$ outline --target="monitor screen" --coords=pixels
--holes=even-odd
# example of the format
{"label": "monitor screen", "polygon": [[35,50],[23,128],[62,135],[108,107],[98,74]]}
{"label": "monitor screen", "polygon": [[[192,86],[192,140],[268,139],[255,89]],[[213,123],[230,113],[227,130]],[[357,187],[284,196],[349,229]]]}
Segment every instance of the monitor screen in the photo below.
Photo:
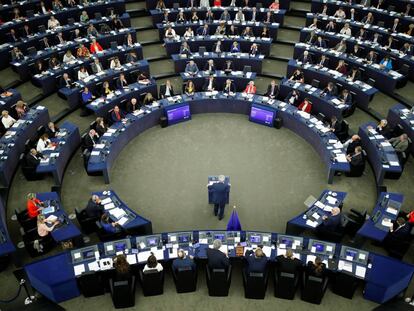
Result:
{"label": "monitor screen", "polygon": [[250,238],[250,242],[253,243],[260,243],[261,241],[261,236],[259,235],[251,235]]}
{"label": "monitor screen", "polygon": [[154,237],[151,237],[147,238],[147,246],[151,247],[152,246],[158,246],[158,238]]}
{"label": "monitor screen", "polygon": [[347,249],[345,253],[346,258],[347,257],[351,257],[353,261],[356,258],[357,254],[357,252],[353,250]]}
{"label": "monitor screen", "polygon": [[118,252],[124,252],[127,247],[126,242],[116,242],[114,246],[115,251]]}
{"label": "monitor screen", "polygon": [[178,237],[178,242],[181,243],[189,243],[190,241],[190,236],[188,235],[183,235]]}
{"label": "monitor screen", "polygon": [[325,247],[324,244],[320,243],[314,243],[313,245],[315,248],[317,252],[323,252]]}
{"label": "monitor screen", "polygon": [[225,239],[225,235],[223,234],[214,234],[214,239],[217,239],[223,242]]}
{"label": "monitor screen", "polygon": [[280,242],[281,244],[285,244],[286,246],[286,248],[291,248],[293,244],[293,239],[286,238],[282,237]]}
{"label": "monitor screen", "polygon": [[275,117],[275,111],[268,110],[260,107],[258,106],[252,105],[249,120],[253,122],[269,126],[273,126],[273,122]]}
{"label": "monitor screen", "polygon": [[166,111],[168,123],[168,125],[170,125],[184,121],[191,119],[191,117],[190,108],[188,104],[177,107],[178,106],[175,106],[170,108],[166,107]]}
{"label": "monitor screen", "polygon": [[82,255],[83,259],[87,259],[94,258],[95,256],[95,250],[93,249],[90,249],[82,251]]}

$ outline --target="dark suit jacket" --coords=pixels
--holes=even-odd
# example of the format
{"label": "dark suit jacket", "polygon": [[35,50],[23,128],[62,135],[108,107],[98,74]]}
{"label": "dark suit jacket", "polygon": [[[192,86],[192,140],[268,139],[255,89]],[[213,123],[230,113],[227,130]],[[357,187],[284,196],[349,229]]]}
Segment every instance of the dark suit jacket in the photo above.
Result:
{"label": "dark suit jacket", "polygon": [[85,210],[87,216],[91,218],[99,218],[102,214],[104,211],[104,209],[102,205],[101,204],[97,204],[90,199]]}
{"label": "dark suit jacket", "polygon": [[207,253],[208,267],[211,269],[227,269],[229,266],[229,260],[226,255],[219,250],[209,248],[208,250],[207,248]]}
{"label": "dark suit jacket", "polygon": [[[111,119],[113,122],[117,122],[120,121],[117,117],[114,110],[113,112],[112,110],[111,115]],[[119,115],[122,120],[125,116],[124,112],[121,110],[119,110]]]}
{"label": "dark suit jacket", "polygon": [[322,264],[322,271],[319,273],[315,271],[315,266],[312,262],[308,262],[306,269],[307,274],[312,276],[319,277],[324,277],[324,276],[326,272],[326,268],[325,264]]}
{"label": "dark suit jacket", "polygon": [[325,220],[323,222],[321,225],[326,230],[335,231],[340,224],[341,222],[341,212],[340,214],[333,216],[327,216],[329,217]]}
{"label": "dark suit jacket", "polygon": [[293,274],[298,271],[298,269],[302,266],[302,262],[298,259],[297,258],[291,259],[284,257],[286,256],[280,255],[276,257],[278,258],[277,259],[278,271],[281,272],[291,273]]}
{"label": "dark suit jacket", "polygon": [[[312,58],[310,54],[309,53],[306,59],[306,63],[312,64],[313,63]],[[299,61],[303,63],[305,63],[304,55],[301,55],[298,60]]]}
{"label": "dark suit jacket", "polygon": [[[199,27],[197,30],[197,35],[203,35],[204,29],[204,27]],[[206,35],[209,35],[210,31],[210,30],[208,27],[206,30]]]}
{"label": "dark suit jacket", "polygon": [[265,96],[271,96],[276,98],[277,97],[279,93],[279,89],[277,85],[275,85],[273,92],[272,94],[272,86],[270,83],[267,88],[267,93],[266,91]]}
{"label": "dark suit jacket", "polygon": [[172,268],[176,271],[180,268],[184,268],[191,267],[192,271],[196,269],[196,265],[193,260],[188,257],[187,257],[183,259],[177,258],[172,262]]}
{"label": "dark suit jacket", "polygon": [[[290,103],[289,100],[293,95],[293,91],[290,91],[284,100],[284,102],[289,103]],[[298,106],[299,104],[299,96],[296,98],[295,99],[293,103],[291,103],[295,106]]]}
{"label": "dark suit jacket", "polygon": [[[342,127],[342,125],[340,121],[336,121],[333,127],[334,129],[334,133],[336,134],[341,131]],[[332,128],[332,122],[329,122],[329,124]]]}
{"label": "dark suit jacket", "polygon": [[[65,80],[64,81],[63,77],[61,77],[60,82],[60,88],[68,87],[65,85],[67,84]],[[73,83],[71,79],[69,77],[69,81],[70,89],[73,85]]]}
{"label": "dark suit jacket", "polygon": [[320,43],[317,39],[314,44],[316,47],[325,48],[326,48],[326,42],[322,39]]}
{"label": "dark suit jacket", "polygon": [[28,154],[27,154],[25,158],[26,166],[27,168],[31,169],[36,170],[36,169],[40,162],[40,160],[41,159],[33,157],[30,153]]}
{"label": "dark suit jacket", "polygon": [[267,266],[267,256],[256,258],[253,252],[251,251],[250,250],[250,254],[246,254],[245,258],[247,262],[246,269],[246,274],[248,274],[251,272],[261,273],[265,273]]}
{"label": "dark suit jacket", "polygon": [[[209,79],[206,79],[203,85],[203,91],[207,91],[207,90],[209,83]],[[212,85],[215,91],[217,89],[216,80],[214,79],[212,83]]]}
{"label": "dark suit jacket", "polygon": [[98,137],[94,136],[93,139],[88,133],[85,137],[84,142],[85,148],[89,150],[90,152],[93,148],[94,144],[96,144],[98,141]]}
{"label": "dark suit jacket", "polygon": [[128,86],[128,83],[125,78],[125,81],[127,82],[123,82],[119,79],[116,80],[116,85],[117,89],[123,89],[123,88]]}
{"label": "dark suit jacket", "polygon": [[55,132],[54,132],[48,127],[46,127],[45,132],[47,135],[48,133],[49,138],[55,138],[56,134],[59,130],[55,125]]}
{"label": "dark suit jacket", "polygon": [[208,189],[212,191],[212,202],[215,204],[225,204],[226,202],[227,195],[226,195],[229,190],[229,185],[224,183],[218,182],[211,185],[209,185]]}
{"label": "dark suit jacket", "polygon": [[[209,65],[207,62],[204,67],[204,71],[210,70],[209,69]],[[212,72],[216,71],[215,65],[213,65],[211,71],[214,71]]]}
{"label": "dark suit jacket", "polygon": [[[163,83],[160,87],[160,97],[163,98],[165,97],[166,89],[166,85],[164,84]],[[173,96],[174,96],[174,92],[173,87],[171,84],[170,91],[170,95]]]}
{"label": "dark suit jacket", "polygon": [[359,140],[355,140],[357,141],[352,141],[348,146],[346,152],[347,154],[351,154],[354,153],[355,149],[357,146],[361,146],[361,141]]}

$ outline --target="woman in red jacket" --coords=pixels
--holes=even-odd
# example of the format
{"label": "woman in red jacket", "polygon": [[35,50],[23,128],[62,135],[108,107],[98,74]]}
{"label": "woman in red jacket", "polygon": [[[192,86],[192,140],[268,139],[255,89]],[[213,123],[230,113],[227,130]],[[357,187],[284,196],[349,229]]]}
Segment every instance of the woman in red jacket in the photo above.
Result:
{"label": "woman in red jacket", "polygon": [[100,44],[95,40],[97,39],[93,39],[91,44],[90,47],[90,52],[94,54],[95,53],[101,51],[103,51],[103,49]]}
{"label": "woman in red jacket", "polygon": [[33,193],[29,193],[27,196],[27,213],[29,218],[36,218],[39,214],[43,207],[42,208],[43,203],[38,199],[37,199],[35,194]]}
{"label": "woman in red jacket", "polygon": [[221,7],[222,5],[221,0],[214,0],[214,4],[213,2],[214,7]]}
{"label": "woman in red jacket", "polygon": [[298,110],[306,112],[310,114],[312,109],[312,105],[311,101],[307,98],[305,98],[303,102],[299,105]]}

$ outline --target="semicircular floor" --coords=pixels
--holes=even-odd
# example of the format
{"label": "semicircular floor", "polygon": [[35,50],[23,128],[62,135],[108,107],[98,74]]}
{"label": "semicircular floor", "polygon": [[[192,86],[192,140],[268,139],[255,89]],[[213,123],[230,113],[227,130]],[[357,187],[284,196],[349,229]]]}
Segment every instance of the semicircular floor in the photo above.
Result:
{"label": "semicircular floor", "polygon": [[[303,202],[309,194],[317,196],[326,186],[326,169],[319,156],[307,142],[289,130],[285,129],[278,130],[249,122],[245,115],[219,114],[202,114],[193,116],[193,120],[166,128],[155,127],[138,136],[123,149],[111,171],[111,185],[104,185],[102,177],[89,177],[84,174],[70,174],[71,167],[64,180],[63,195],[65,209],[72,209],[73,202],[86,202],[90,193],[95,190],[114,189],[128,205],[139,213],[153,222],[154,232],[209,228],[224,228],[231,209],[227,207],[225,219],[220,223],[212,214],[212,208],[208,205],[206,185],[208,175],[222,173],[230,176],[232,185],[230,205],[237,205],[242,224],[244,229],[284,232],[286,221],[301,212],[304,207]],[[369,174],[363,178],[351,180],[345,177],[339,177],[329,188],[351,192],[347,201],[355,201],[367,207],[375,200],[373,177]],[[361,192],[363,183],[365,189]]]}

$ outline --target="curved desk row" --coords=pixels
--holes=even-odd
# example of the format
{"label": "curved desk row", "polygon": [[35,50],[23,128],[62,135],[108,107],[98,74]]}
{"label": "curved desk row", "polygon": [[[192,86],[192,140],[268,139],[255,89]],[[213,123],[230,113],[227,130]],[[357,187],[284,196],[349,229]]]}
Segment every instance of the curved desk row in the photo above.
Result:
{"label": "curved desk row", "polygon": [[36,14],[32,17],[27,18],[20,20],[13,20],[5,23],[0,26],[0,36],[2,40],[6,41],[6,33],[12,29],[23,25],[24,23],[28,24],[31,29],[34,29],[41,25],[46,25],[48,21],[52,15],[62,24],[67,21],[68,18],[73,18],[78,19],[81,12],[85,10],[89,16],[93,16],[94,14],[100,12],[104,17],[107,13],[107,9],[114,8],[115,12],[121,14],[125,12],[125,0],[110,0],[112,1],[90,3],[86,6],[78,5],[74,7],[65,8],[60,11],[56,12],[51,11],[44,14]]}
{"label": "curved desk row", "polygon": [[[329,40],[328,48],[332,48],[336,46],[341,40],[345,39],[347,44],[347,51],[349,52],[353,50],[354,46],[358,44],[362,48],[363,48],[366,54],[371,50],[375,52],[379,57],[378,61],[384,58],[386,55],[392,58],[394,68],[400,68],[404,65],[408,66],[410,70],[409,69],[408,75],[409,79],[414,80],[414,60],[411,55],[402,53],[397,49],[388,49],[383,47],[378,43],[374,43],[369,40],[360,40],[355,37],[345,37],[341,34],[319,30],[314,30],[309,28],[305,28],[301,30],[300,37],[300,42],[305,42],[308,37],[311,31],[315,31],[315,34],[322,37],[323,40]],[[359,56],[363,57],[364,55]]]}
{"label": "curved desk row", "polygon": [[78,227],[71,221],[66,213],[63,209],[59,196],[56,192],[47,192],[43,193],[37,193],[36,198],[45,203],[45,209],[41,212],[46,218],[52,216],[52,215],[57,218],[61,221],[61,225],[50,232],[52,237],[56,243],[61,243],[67,241],[72,241],[74,245],[81,246],[83,243],[82,234]]}
{"label": "curved desk row", "polygon": [[379,303],[388,301],[405,290],[408,286],[414,272],[414,266],[392,258],[343,245],[306,238],[268,232],[206,230],[202,231],[172,232],[135,237],[88,246],[46,258],[25,266],[25,270],[33,287],[52,301],[60,302],[74,298],[80,295],[76,279],[85,272],[100,273],[102,264],[102,273],[111,272],[111,268],[105,270],[106,266],[111,267],[116,253],[124,253],[131,265],[141,268],[152,251],[161,262],[169,263],[177,257],[177,250],[181,248],[195,257],[196,261],[200,264],[207,258],[206,251],[211,246],[214,239],[222,240],[223,248],[233,263],[239,261],[240,257],[236,256],[236,248],[240,248],[242,253],[256,248],[260,244],[271,265],[275,262],[277,256],[285,253],[287,248],[292,248],[295,254],[304,264],[318,256],[326,263],[329,270],[333,273],[342,273],[361,280],[365,283],[364,292],[364,298]]}
{"label": "curved desk row", "polygon": [[366,153],[375,175],[377,184],[379,186],[383,185],[384,178],[398,178],[402,173],[402,168],[395,150],[385,137],[376,132],[376,123],[372,122],[367,122],[359,127],[358,135],[361,137],[361,144]]}
{"label": "curved desk row", "polygon": [[373,211],[370,218],[365,221],[361,228],[357,231],[356,236],[356,240],[360,240],[361,245],[365,239],[369,239],[378,242],[383,242],[390,230],[389,226],[390,222],[386,220],[395,221],[401,208],[404,198],[402,194],[397,193],[381,192],[378,197],[377,202]]}
{"label": "curved desk row", "polygon": [[24,12],[28,10],[37,10],[40,3],[40,0],[32,0],[26,1],[22,0],[24,1],[15,1],[17,2],[12,1],[11,0],[9,4],[8,1],[5,1],[0,8],[0,14],[5,17],[9,15],[9,18],[4,18],[3,21],[14,19],[12,14],[14,9],[17,8],[21,11],[19,12]]}
{"label": "curved desk row", "polygon": [[[82,32],[86,32],[87,24],[83,24],[79,22],[76,22],[72,24],[66,24],[54,30],[49,30],[41,32],[37,30],[33,30],[33,35],[21,38],[18,42],[10,42],[6,44],[0,45],[0,68],[2,69],[6,68],[9,64],[11,60],[11,51],[14,47],[18,47],[26,55],[28,47],[33,47],[38,50],[43,49],[42,40],[45,38],[49,40],[49,42],[56,37],[57,33],[61,32],[64,38],[72,38],[74,30],[78,29]],[[123,13],[120,18],[126,27],[130,27],[130,21],[128,13]],[[89,21],[96,25],[100,21],[96,20]],[[101,37],[100,33],[97,38]],[[104,24],[108,22],[103,21]]]}
{"label": "curved desk row", "polygon": [[42,174],[51,173],[54,178],[55,185],[61,185],[63,178],[65,169],[71,157],[80,145],[81,139],[78,127],[66,120],[59,128],[59,132],[56,134],[56,138],[50,138],[51,142],[56,145],[52,148],[48,148],[41,153],[46,159],[42,159],[36,169],[36,173]]}
{"label": "curved desk row", "polygon": [[170,39],[166,38],[164,39],[165,47],[168,55],[176,54],[180,54],[180,48],[183,42],[187,42],[192,52],[198,52],[200,47],[203,46],[205,47],[207,51],[214,51],[214,46],[217,41],[221,41],[221,51],[230,51],[232,46],[233,42],[239,42],[240,50],[248,53],[252,44],[255,43],[258,45],[258,49],[259,53],[269,56],[271,44],[273,40],[269,38],[265,38],[255,37],[249,38],[238,36],[231,37],[225,36],[217,36],[213,35],[209,36],[204,36],[198,35],[194,37],[189,39],[182,38],[176,39]]}
{"label": "curved desk row", "polygon": [[184,72],[187,64],[192,59],[197,65],[200,71],[202,70],[209,59],[213,60],[216,68],[220,70],[225,68],[226,61],[232,61],[233,66],[235,70],[239,71],[243,71],[245,66],[250,66],[252,72],[261,73],[262,71],[262,63],[265,55],[260,55],[252,56],[247,53],[230,53],[226,52],[220,53],[207,52],[202,54],[198,53],[193,53],[192,55],[174,54],[171,56],[174,62],[175,72],[178,73]]}
{"label": "curved desk row", "polygon": [[108,214],[112,221],[116,221],[128,235],[135,235],[152,234],[152,225],[151,221],[139,215],[132,209],[122,201],[116,193],[112,190],[108,190],[106,191],[92,192],[93,195],[98,195],[101,200],[101,204],[103,204],[105,210]]}
{"label": "curved desk row", "polygon": [[[233,71],[227,75],[224,71],[218,70],[213,73],[216,83],[216,90],[223,90],[227,79],[231,79],[234,84],[237,92],[240,92],[244,90],[249,82],[256,79],[256,73],[254,72],[243,73],[242,71]],[[196,91],[202,91],[204,85],[206,81],[210,75],[210,71],[199,71],[196,76],[192,76],[187,73],[179,73],[184,83],[190,80],[193,81]]]}
{"label": "curved desk row", "polygon": [[20,92],[16,89],[7,89],[7,92],[13,93],[9,96],[8,97],[0,95],[0,110],[8,110],[22,98]]}
{"label": "curved desk row", "polygon": [[336,96],[324,95],[322,89],[316,88],[309,84],[292,81],[286,78],[281,80],[279,87],[279,98],[286,98],[289,93],[294,90],[298,91],[300,95],[299,96],[300,101],[307,97],[311,100],[312,104],[312,114],[322,113],[328,118],[336,116],[338,120],[342,119],[345,112],[351,108],[351,105],[348,103],[344,103]]}
{"label": "curved desk row", "polygon": [[327,15],[333,15],[340,6],[348,15],[351,9],[355,9],[355,15],[356,19],[361,20],[369,13],[373,14],[375,24],[382,20],[387,28],[391,28],[393,24],[395,18],[398,18],[403,26],[408,28],[408,24],[414,23],[414,17],[405,15],[398,12],[387,10],[389,9],[378,9],[374,7],[365,7],[360,4],[351,4],[344,1],[328,0],[312,0],[311,5],[311,12],[318,13],[322,12],[323,6],[327,4],[328,8]]}
{"label": "curved desk row", "polygon": [[251,96],[241,93],[237,93],[233,96],[224,93],[212,92],[196,93],[192,96],[183,95],[161,100],[148,107],[144,107],[139,111],[127,115],[125,120],[114,124],[104,136],[100,138],[100,142],[93,150],[89,159],[87,171],[91,173],[102,172],[106,183],[110,183],[109,171],[118,155],[126,144],[143,131],[159,123],[159,118],[165,114],[163,107],[185,103],[189,103],[191,114],[220,112],[229,113],[250,114],[252,104],[259,104],[276,112],[277,116],[283,120],[283,125],[303,138],[315,148],[327,168],[328,183],[332,183],[335,172],[346,172],[351,170],[345,156],[345,150],[335,135],[331,132],[317,119],[303,112],[298,112],[297,108],[282,102],[257,95]]}
{"label": "curved desk row", "polygon": [[0,140],[0,182],[5,187],[9,187],[10,184],[15,171],[18,165],[20,155],[25,151],[25,144],[28,139],[34,139],[37,135],[36,131],[38,127],[45,125],[49,122],[50,118],[49,117],[48,110],[42,106],[38,106],[31,109],[9,129],[5,135]]}
{"label": "curved desk row", "polygon": [[[174,3],[178,3],[181,8],[187,7],[190,1],[186,0],[164,0],[164,2],[167,8],[172,8],[174,4]],[[259,3],[262,4],[262,7],[268,8],[274,0],[256,0],[255,3]],[[155,2],[151,0],[146,0],[146,7],[148,10],[157,8],[156,7],[156,2]],[[290,1],[288,0],[286,1],[281,1],[280,4],[280,8],[283,9],[288,10],[290,5]],[[222,7],[226,7],[230,6],[231,0],[222,0]],[[237,0],[236,1],[236,6],[243,6],[245,5],[243,1]],[[220,7],[214,8],[216,7],[211,6],[211,10],[214,11],[212,10],[220,9]],[[252,5],[253,7],[253,4],[249,4]]]}
{"label": "curved desk row", "polygon": [[112,109],[117,105],[124,110],[126,102],[132,98],[136,98],[138,102],[141,96],[146,93],[151,93],[155,99],[157,96],[157,85],[154,79],[151,79],[149,84],[133,83],[128,85],[128,89],[115,90],[111,96],[102,96],[96,99],[90,103],[86,106],[89,110],[93,111],[96,116],[102,117],[106,117],[108,112]]}
{"label": "curved desk row", "polygon": [[[42,89],[42,93],[45,95],[51,94],[59,88],[60,78],[64,73],[68,73],[72,79],[72,81],[76,81],[78,73],[77,70],[82,66],[87,66],[93,62],[92,56],[88,58],[78,59],[74,62],[70,63],[65,63],[55,68],[48,68],[45,72],[33,75],[32,83],[36,86]],[[107,62],[111,57],[118,56],[122,62],[125,57],[125,51],[132,51],[136,50],[138,54],[141,49],[140,45],[137,43],[130,47],[126,47],[118,46],[116,50],[108,48],[94,55],[100,59],[101,64]],[[123,42],[125,36],[129,31],[124,32],[112,32],[113,34],[109,37],[105,39]]]}
{"label": "curved desk row", "polygon": [[[20,80],[25,81],[29,80],[33,74],[33,66],[38,61],[44,61],[48,59],[53,55],[57,55],[60,62],[67,50],[71,50],[72,54],[76,56],[76,51],[80,43],[83,43],[88,49],[93,37],[85,37],[79,40],[70,41],[70,37],[65,39],[67,43],[55,45],[50,48],[45,48],[41,47],[38,50],[36,55],[25,56],[25,59],[21,61],[12,61],[10,64],[14,71],[19,74]],[[113,41],[120,41],[120,46],[124,43],[112,33],[107,35],[101,35],[96,38],[98,43],[105,49],[110,47],[110,43]],[[111,23],[112,21],[106,17],[101,20],[91,20],[88,22],[94,24]],[[136,52],[139,59],[143,59],[142,51],[141,49]],[[125,22],[125,16],[121,16],[121,21]],[[129,15],[127,15],[127,19],[129,22]],[[48,44],[52,45],[52,41]]]}
{"label": "curved desk row", "polygon": [[305,230],[314,231],[323,221],[322,216],[330,216],[332,208],[337,207],[342,208],[343,203],[347,194],[346,192],[341,192],[328,190],[324,190],[316,201],[312,197],[312,201],[306,206],[308,207],[306,211],[288,221],[286,225],[286,233],[293,235],[301,235]]}
{"label": "curved desk row", "polygon": [[306,27],[312,24],[314,18],[317,18],[320,23],[318,26],[320,29],[324,28],[327,23],[331,20],[335,22],[338,29],[341,29],[345,23],[349,23],[351,29],[353,34],[357,34],[359,30],[362,26],[369,35],[376,33],[380,34],[383,38],[387,38],[391,35],[395,39],[394,43],[398,49],[402,47],[405,42],[412,44],[414,43],[414,38],[404,33],[389,33],[388,29],[375,25],[371,25],[360,22],[354,21],[349,20],[351,19],[344,19],[336,18],[332,16],[322,16],[317,14],[311,13],[307,13],[306,18]]}
{"label": "curved desk row", "polygon": [[[400,125],[413,143],[414,141],[414,112],[412,109],[411,111],[401,104],[397,104],[391,108],[388,112],[387,120],[388,120],[390,126],[393,128],[397,125]],[[414,144],[411,144],[411,153],[414,154]]]}
{"label": "curved desk row", "polygon": [[[164,12],[167,11],[168,13],[168,22],[176,21],[179,12],[183,11],[185,16],[187,20],[190,20],[192,15],[193,11],[197,12],[198,20],[205,20],[206,18],[207,8],[196,7],[192,8],[187,6],[179,9],[174,8],[165,10],[159,10],[155,9],[150,11],[152,18],[154,27],[158,23],[167,22],[164,17]],[[271,10],[267,8],[261,8],[256,11],[256,21],[266,21],[267,12],[272,12],[272,18],[275,23],[283,24],[284,16],[286,14],[286,10]],[[227,10],[230,16],[231,20],[234,20],[236,15],[240,8],[238,7],[219,7],[212,9],[212,11],[215,20],[219,20],[225,9]],[[244,7],[241,8],[247,22],[252,19],[253,11],[253,7]]]}
{"label": "curved desk row", "polygon": [[[145,72],[149,77],[149,64],[147,60],[142,60],[132,63],[128,63],[124,64],[121,68],[117,69],[107,69],[99,73],[90,75],[85,81],[78,80],[75,87],[71,88],[66,88],[66,87],[59,89],[59,93],[65,98],[67,99],[68,105],[72,108],[78,106],[81,102],[81,94],[85,86],[88,87],[91,92],[94,92],[96,87],[98,83],[102,83],[105,81],[111,82],[114,80],[118,79],[120,74],[123,73],[126,75],[132,74],[136,72]],[[121,55],[125,52],[119,51],[114,52],[110,52],[102,57],[108,58],[112,57],[116,55]]]}
{"label": "curved desk row", "polygon": [[[277,37],[277,32],[279,27],[279,23],[272,23],[268,24],[260,22],[244,22],[240,23],[232,22],[224,22],[228,30],[230,25],[234,25],[238,30],[240,34],[246,27],[250,27],[254,37],[260,37],[264,27],[268,28],[269,37],[276,41]],[[201,21],[197,23],[189,22],[182,24],[175,23],[165,24],[156,24],[159,31],[159,39],[162,40],[164,39],[166,29],[170,26],[174,29],[177,35],[182,36],[189,27],[196,33],[198,29],[204,25],[204,22]],[[218,20],[216,20],[212,23],[209,23],[209,35],[215,34],[217,27],[222,23]]]}
{"label": "curved desk row", "polygon": [[329,67],[335,69],[340,59],[344,60],[347,65],[348,72],[353,66],[364,71],[363,77],[371,78],[375,80],[375,87],[381,91],[392,95],[396,89],[403,87],[407,81],[407,77],[394,70],[387,71],[380,68],[379,64],[368,64],[364,63],[364,59],[362,58],[352,56],[346,53],[339,53],[329,48],[318,48],[318,47],[303,43],[295,43],[293,58],[297,59],[301,57],[304,51],[309,51],[310,54],[316,55],[319,60],[322,54],[330,59],[330,63]]}
{"label": "curved desk row", "polygon": [[379,90],[361,81],[350,82],[340,73],[334,70],[330,69],[326,67],[320,67],[316,65],[310,65],[308,64],[303,66],[295,60],[292,59],[288,61],[287,76],[290,77],[296,69],[301,69],[304,73],[306,83],[311,84],[312,80],[315,79],[319,80],[322,84],[326,85],[330,82],[338,83],[348,90],[356,95],[356,104],[360,107],[364,108],[368,108],[369,103],[378,91]]}

